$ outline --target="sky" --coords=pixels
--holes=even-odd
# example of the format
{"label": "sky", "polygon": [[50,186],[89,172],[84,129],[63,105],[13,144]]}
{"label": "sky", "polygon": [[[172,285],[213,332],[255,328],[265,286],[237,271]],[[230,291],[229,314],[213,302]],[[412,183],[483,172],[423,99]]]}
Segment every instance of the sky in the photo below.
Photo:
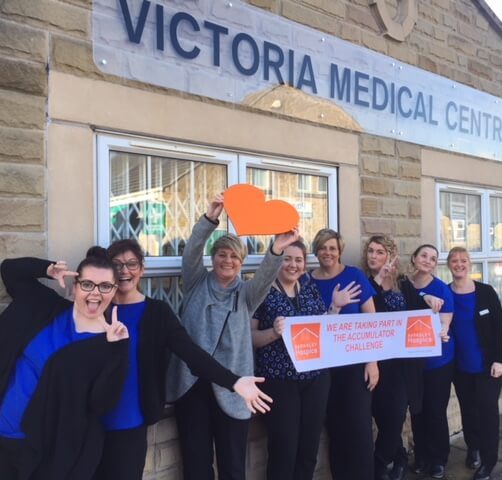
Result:
{"label": "sky", "polygon": [[485,0],[486,2],[497,15],[502,21],[502,0]]}

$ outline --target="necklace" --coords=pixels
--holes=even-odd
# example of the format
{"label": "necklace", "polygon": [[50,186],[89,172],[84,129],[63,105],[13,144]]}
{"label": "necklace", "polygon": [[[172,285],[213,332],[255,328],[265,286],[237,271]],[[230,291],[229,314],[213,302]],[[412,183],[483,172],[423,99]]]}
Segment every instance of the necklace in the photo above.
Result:
{"label": "necklace", "polygon": [[276,278],[276,283],[278,287],[278,288],[281,292],[288,300],[295,310],[298,311],[300,310],[299,299],[298,297],[299,293],[298,286],[297,282],[295,282],[294,287],[294,296],[293,298],[288,295],[280,281]]}

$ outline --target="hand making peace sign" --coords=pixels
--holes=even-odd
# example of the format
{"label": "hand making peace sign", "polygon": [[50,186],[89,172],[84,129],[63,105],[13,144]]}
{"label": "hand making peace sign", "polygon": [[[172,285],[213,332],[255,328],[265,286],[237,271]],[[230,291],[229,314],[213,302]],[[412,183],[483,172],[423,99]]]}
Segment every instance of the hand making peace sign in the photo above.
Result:
{"label": "hand making peace sign", "polygon": [[112,307],[111,324],[102,318],[101,323],[106,333],[106,337],[108,342],[116,342],[125,339],[129,338],[129,333],[127,328],[122,322],[118,321],[117,310],[117,306]]}

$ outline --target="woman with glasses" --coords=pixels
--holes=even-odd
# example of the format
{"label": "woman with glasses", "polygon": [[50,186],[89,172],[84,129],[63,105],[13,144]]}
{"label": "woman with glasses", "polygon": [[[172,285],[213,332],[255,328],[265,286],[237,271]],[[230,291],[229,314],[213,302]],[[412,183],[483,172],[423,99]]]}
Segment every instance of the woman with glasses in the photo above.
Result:
{"label": "woman with glasses", "polygon": [[166,369],[171,351],[186,362],[193,374],[216,383],[225,390],[241,396],[245,405],[252,410],[261,409],[260,392],[255,385],[255,377],[240,377],[223,367],[207,353],[193,342],[168,304],[145,296],[139,289],[141,279],[144,273],[144,254],[139,244],[134,240],[119,240],[109,246],[108,253],[118,273],[118,287],[112,302],[118,307],[118,315],[128,328],[130,333],[129,356],[129,368],[123,393],[116,407],[102,419],[107,432],[102,457],[93,480],[142,480],[147,447],[147,426],[155,423],[161,419],[165,403],[165,383]]}
{"label": "woman with glasses", "polygon": [[490,480],[492,470],[498,459],[499,433],[499,414],[498,401],[501,389],[502,367],[502,307],[497,294],[491,286],[471,279],[471,263],[468,251],[463,247],[455,247],[448,253],[447,264],[454,280],[449,286],[453,294],[454,306],[454,315],[452,329],[455,339],[455,365],[454,384],[460,406],[464,439],[468,449],[465,463],[468,468],[477,470],[474,475],[474,480]]}
{"label": "woman with glasses", "polygon": [[[330,439],[330,464],[333,478],[337,480],[370,480],[374,478],[371,397],[371,392],[378,383],[379,375],[377,362],[370,362],[365,364],[360,364],[331,368],[331,385],[327,410],[327,428]],[[344,246],[343,238],[335,231],[330,229],[322,229],[316,235],[312,243],[313,250],[319,262],[319,266],[310,273],[323,298],[326,308],[330,307],[334,291],[357,286],[357,295],[346,305],[333,305],[341,308],[339,314],[360,313],[375,313],[373,298],[375,291],[362,271],[352,266],[347,266],[341,263],[341,256]]]}
{"label": "woman with glasses", "polygon": [[[396,359],[379,361],[380,380],[373,393],[372,411],[379,432],[375,442],[375,480],[401,480],[405,477],[408,466],[407,452],[402,443],[401,435],[408,405],[412,414],[419,413],[422,407],[423,382],[422,377],[424,359]],[[419,296],[409,279],[399,274],[398,263],[398,250],[395,241],[387,235],[374,235],[366,242],[363,253],[363,266],[376,293],[373,298],[377,312],[388,312],[432,308],[436,313],[442,307],[443,300],[431,295]]]}
{"label": "woman with glasses", "polygon": [[[298,238],[297,230],[277,236],[252,279],[243,281],[239,276],[247,249],[237,236],[228,234],[218,239],[211,247],[212,271],[207,270],[203,262],[204,246],[219,223],[218,219],[223,209],[223,195],[218,195],[210,204],[206,214],[195,225],[183,253],[182,274],[184,297],[181,319],[194,341],[225,366],[242,375],[248,375],[254,373],[254,366],[250,322],[251,317],[266,295],[282,263],[282,251]],[[173,357],[169,370],[168,394],[176,403],[176,414],[182,454],[185,480],[210,480],[214,479],[213,464],[213,441],[215,446],[219,480],[243,480],[245,476],[245,464],[248,429],[250,414],[244,402],[234,393],[203,380],[198,380],[189,370],[188,365],[177,357]],[[271,400],[265,395],[252,403],[253,409],[263,412],[269,408],[264,400]]]}
{"label": "woman with glasses", "polygon": [[439,311],[441,324],[442,355],[435,357],[428,357],[425,362],[423,374],[423,404],[421,412],[411,415],[413,435],[415,447],[415,463],[412,468],[415,473],[428,473],[433,478],[440,479],[445,477],[445,467],[448,459],[450,446],[447,413],[454,367],[454,342],[449,336],[449,328],[453,314],[453,296],[447,285],[434,275],[438,257],[438,251],[433,245],[423,244],[417,248],[411,257],[412,272],[408,277],[420,296],[433,295],[444,301]]}
{"label": "woman with glasses", "polygon": [[[1,266],[2,279],[12,301],[0,317],[0,466],[0,478],[8,480],[89,480],[99,460],[104,434],[99,418],[114,406],[118,399],[124,382],[127,363],[128,330],[118,319],[114,309],[110,324],[105,319],[105,314],[117,287],[118,278],[112,264],[103,249],[93,248],[79,265],[76,272],[69,271],[65,262],[54,262],[33,258],[6,259]],[[74,303],[64,299],[52,289],[40,283],[39,278],[57,279],[63,288],[66,276],[74,278]]]}

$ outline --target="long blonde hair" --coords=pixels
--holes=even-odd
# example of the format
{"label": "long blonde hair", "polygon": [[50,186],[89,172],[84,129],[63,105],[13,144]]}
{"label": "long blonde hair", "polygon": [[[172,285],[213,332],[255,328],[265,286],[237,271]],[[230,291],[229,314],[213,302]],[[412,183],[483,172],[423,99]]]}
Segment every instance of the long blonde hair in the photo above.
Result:
{"label": "long blonde hair", "polygon": [[[371,243],[376,243],[381,246],[385,249],[390,259],[396,257],[398,254],[398,250],[397,245],[393,238],[387,235],[383,234],[377,234],[379,235],[374,235],[368,239],[364,246],[363,251],[363,256],[362,263],[364,272],[369,276],[371,273],[368,266],[367,256],[368,252],[368,248]],[[399,273],[398,271],[397,274],[393,277],[392,288],[393,291],[399,291],[397,280]],[[399,267],[396,265],[397,269]]]}

